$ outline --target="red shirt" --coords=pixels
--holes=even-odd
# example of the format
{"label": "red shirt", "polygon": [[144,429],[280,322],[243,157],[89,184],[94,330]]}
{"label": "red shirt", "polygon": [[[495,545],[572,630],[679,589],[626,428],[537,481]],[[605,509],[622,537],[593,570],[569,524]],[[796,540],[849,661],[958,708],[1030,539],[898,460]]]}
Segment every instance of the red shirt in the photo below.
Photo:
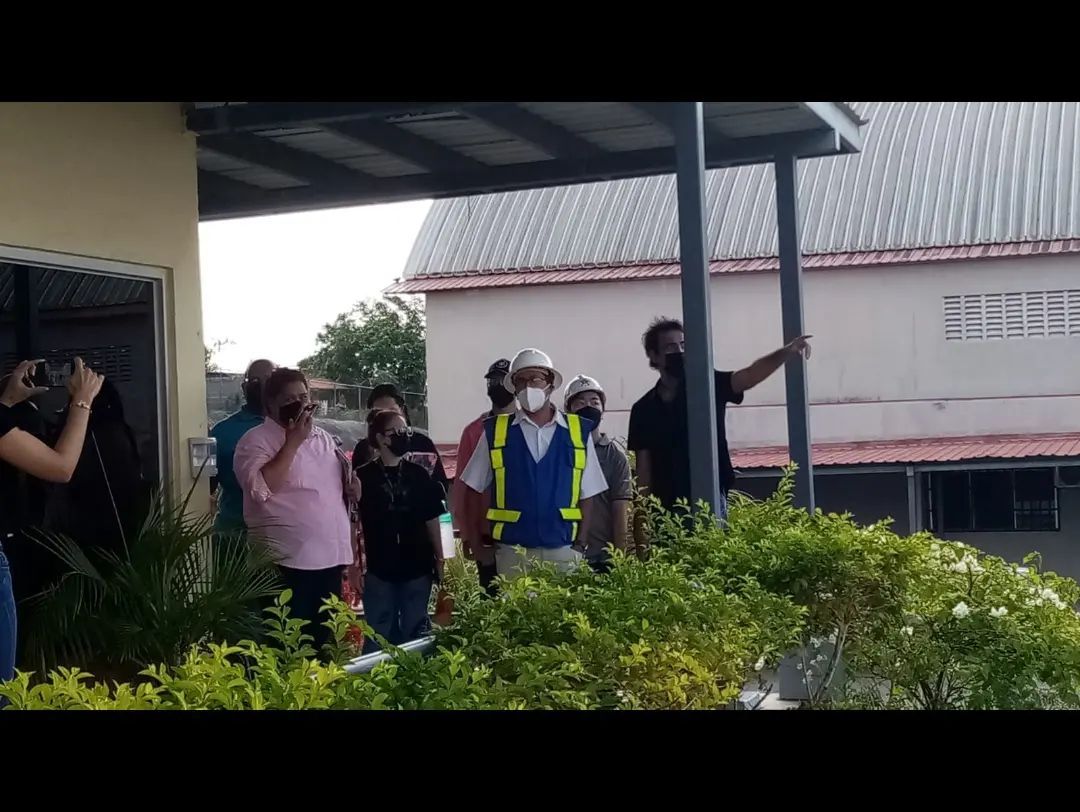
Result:
{"label": "red shirt", "polygon": [[457,472],[455,485],[452,490],[451,509],[454,525],[464,541],[476,541],[488,533],[488,525],[486,520],[489,498],[486,493],[481,494],[464,485],[460,480],[460,475],[471,458],[484,431],[484,422],[492,413],[487,412],[468,424],[462,432],[456,456]]}

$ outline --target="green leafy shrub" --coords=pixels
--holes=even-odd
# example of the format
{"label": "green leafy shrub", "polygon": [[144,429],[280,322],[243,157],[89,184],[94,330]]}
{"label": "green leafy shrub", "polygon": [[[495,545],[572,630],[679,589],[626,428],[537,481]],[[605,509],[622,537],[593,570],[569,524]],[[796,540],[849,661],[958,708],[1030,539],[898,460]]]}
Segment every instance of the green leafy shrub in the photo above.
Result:
{"label": "green leafy shrub", "polygon": [[210,516],[191,516],[187,510],[191,493],[181,502],[173,503],[164,489],[156,494],[150,512],[137,534],[119,547],[119,551],[82,547],[66,536],[37,532],[31,537],[61,561],[65,571],[53,586],[27,603],[25,621],[29,627],[27,659],[43,671],[78,662],[112,678],[129,679],[149,663],[178,664],[195,643],[229,639],[236,640],[258,636],[261,626],[260,607],[280,590],[276,568],[267,547],[239,534],[214,533]]}
{"label": "green leafy shrub", "polygon": [[906,597],[905,616],[901,622],[880,625],[853,655],[852,665],[865,678],[848,686],[850,704],[857,707],[940,709],[1023,709],[1080,707],[1080,620],[1073,608],[1080,599],[1080,587],[1072,580],[1037,571],[1031,564],[1032,555],[1023,567],[981,554],[969,546],[923,538],[919,569]]}
{"label": "green leafy shrub", "polygon": [[791,507],[791,479],[786,477],[775,495],[761,502],[735,495],[728,525],[722,529],[706,517],[650,511],[651,542],[646,560],[615,553],[611,573],[599,577],[586,567],[564,577],[547,568],[503,585],[499,599],[484,598],[470,563],[458,558],[447,566],[447,586],[455,599],[452,625],[435,630],[436,649],[428,656],[391,649],[391,658],[364,675],[347,674],[347,630],[360,622],[340,600],[328,605],[333,661],[317,662],[302,622],[289,617],[286,592],[270,611],[262,641],[227,644],[205,631],[170,661],[163,655],[131,681],[95,683],[89,674],[72,668],[54,669],[40,685],[23,673],[0,690],[14,708],[667,709],[729,707],[747,680],[793,651],[799,654],[813,707],[910,708],[1001,708],[1080,707],[1080,616],[1071,608],[1080,598],[1076,582],[979,554],[965,545],[937,541],[926,534],[898,537],[884,522],[861,528],[847,516],[808,514]]}

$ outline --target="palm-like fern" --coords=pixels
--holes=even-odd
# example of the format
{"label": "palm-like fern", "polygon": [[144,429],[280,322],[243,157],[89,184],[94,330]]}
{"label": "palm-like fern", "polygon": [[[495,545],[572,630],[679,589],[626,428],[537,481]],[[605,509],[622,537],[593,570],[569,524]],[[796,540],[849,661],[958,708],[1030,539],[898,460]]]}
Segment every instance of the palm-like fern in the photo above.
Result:
{"label": "palm-like fern", "polygon": [[248,535],[214,533],[210,515],[192,516],[187,512],[194,486],[181,503],[175,503],[164,488],[155,494],[149,514],[134,539],[126,539],[119,552],[97,548],[83,549],[67,536],[36,531],[31,537],[61,561],[65,571],[53,586],[28,601],[28,664],[42,673],[58,665],[98,668],[118,677],[129,677],[151,663],[177,664],[192,644],[208,640],[254,639],[260,632],[260,605],[281,589],[269,547]]}

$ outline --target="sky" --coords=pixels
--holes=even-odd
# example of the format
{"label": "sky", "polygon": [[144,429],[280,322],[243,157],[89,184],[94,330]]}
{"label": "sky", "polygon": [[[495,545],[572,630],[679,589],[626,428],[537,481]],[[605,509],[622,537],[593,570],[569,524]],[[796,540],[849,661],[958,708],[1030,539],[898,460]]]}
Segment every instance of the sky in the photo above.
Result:
{"label": "sky", "polygon": [[252,359],[266,357],[280,365],[293,365],[314,351],[318,332],[329,322],[360,300],[379,297],[382,290],[400,276],[431,201],[410,202],[201,223],[199,229],[204,338],[208,347],[225,341],[213,359],[223,371],[242,372]]}

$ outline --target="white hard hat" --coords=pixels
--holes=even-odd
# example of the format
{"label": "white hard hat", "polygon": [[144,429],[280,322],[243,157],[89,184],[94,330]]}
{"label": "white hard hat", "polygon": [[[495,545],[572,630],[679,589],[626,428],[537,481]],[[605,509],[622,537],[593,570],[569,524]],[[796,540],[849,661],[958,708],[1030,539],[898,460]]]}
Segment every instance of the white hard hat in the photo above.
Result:
{"label": "white hard hat", "polygon": [[574,397],[582,392],[591,391],[595,392],[600,396],[602,403],[606,404],[606,395],[600,383],[595,379],[583,374],[579,374],[572,379],[567,385],[564,397],[564,409],[568,409],[570,402]]}
{"label": "white hard hat", "polygon": [[527,348],[519,351],[512,360],[509,371],[504,378],[504,386],[511,392],[515,392],[513,377],[519,370],[527,368],[540,368],[550,370],[553,374],[553,388],[558,389],[562,384],[562,375],[553,365],[549,356],[542,351],[534,348]]}

